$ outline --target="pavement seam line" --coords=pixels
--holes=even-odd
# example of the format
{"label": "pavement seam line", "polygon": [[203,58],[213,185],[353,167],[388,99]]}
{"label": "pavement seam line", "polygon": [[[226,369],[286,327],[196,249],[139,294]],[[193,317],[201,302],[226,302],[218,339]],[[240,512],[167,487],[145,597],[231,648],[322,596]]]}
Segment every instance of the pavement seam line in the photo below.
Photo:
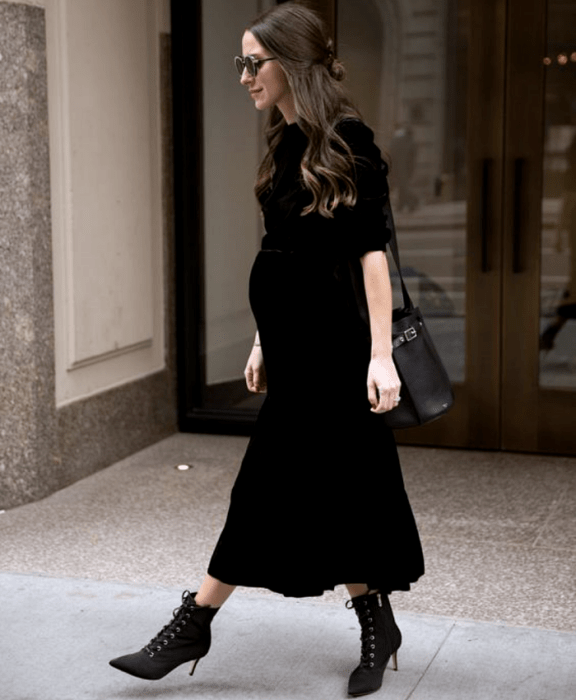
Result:
{"label": "pavement seam line", "polygon": [[457,622],[454,622],[449,629],[437,650],[428,664],[424,670],[424,671],[415,685],[406,697],[405,700],[410,700],[414,694],[427,673],[429,669],[434,662],[440,652],[445,644],[448,638],[456,626]]}

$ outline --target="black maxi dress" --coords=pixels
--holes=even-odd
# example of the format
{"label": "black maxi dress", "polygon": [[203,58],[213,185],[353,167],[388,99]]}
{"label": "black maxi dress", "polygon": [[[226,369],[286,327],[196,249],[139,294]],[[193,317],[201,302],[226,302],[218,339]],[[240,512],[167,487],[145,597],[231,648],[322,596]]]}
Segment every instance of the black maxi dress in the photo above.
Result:
{"label": "black maxi dress", "polygon": [[267,392],[232,491],[227,519],[211,559],[207,573],[230,585],[265,588],[290,597],[318,596],[342,583],[364,583],[383,592],[408,589],[425,571],[417,527],[404,485],[393,432],[384,425],[383,414],[371,413],[367,393],[367,374],[370,357],[370,334],[360,314],[349,273],[368,250],[385,250],[390,235],[382,211],[383,197],[388,196],[387,168],[373,139],[373,132],[360,120],[344,120],[337,127],[356,157],[358,201],[354,208],[338,207],[332,220],[317,214],[299,215],[312,198],[301,183],[299,169],[307,138],[297,124],[286,125],[276,156],[276,169],[271,189],[261,201],[266,233],[250,274],[249,299],[259,333],[267,379]]}

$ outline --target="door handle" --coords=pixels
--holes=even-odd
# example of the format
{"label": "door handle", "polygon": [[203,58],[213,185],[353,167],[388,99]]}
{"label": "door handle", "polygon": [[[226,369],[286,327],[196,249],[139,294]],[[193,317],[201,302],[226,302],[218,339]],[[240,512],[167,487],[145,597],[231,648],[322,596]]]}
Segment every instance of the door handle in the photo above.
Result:
{"label": "door handle", "polygon": [[494,159],[488,158],[482,160],[481,186],[480,209],[481,254],[481,271],[484,273],[491,271],[490,258],[490,235],[489,206],[491,190],[493,167]]}
{"label": "door handle", "polygon": [[525,187],[526,175],[526,158],[516,158],[514,163],[513,218],[512,245],[512,265],[514,274],[522,273],[524,269],[522,251],[522,236],[524,221],[524,216],[523,195]]}

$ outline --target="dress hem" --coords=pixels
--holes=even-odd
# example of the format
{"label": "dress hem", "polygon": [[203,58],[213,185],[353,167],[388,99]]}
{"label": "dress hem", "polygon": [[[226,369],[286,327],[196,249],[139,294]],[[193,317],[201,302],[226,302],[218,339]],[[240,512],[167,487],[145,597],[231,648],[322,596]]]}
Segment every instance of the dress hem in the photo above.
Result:
{"label": "dress hem", "polygon": [[[334,591],[337,586],[345,586],[346,582],[339,582],[332,584],[323,584],[315,589],[309,588],[310,592],[304,592],[299,589],[294,589],[284,586],[276,586],[272,584],[249,582],[245,579],[240,579],[235,583],[225,577],[218,576],[213,570],[209,569],[208,574],[217,580],[227,585],[239,587],[264,589],[277,594],[292,598],[321,597],[325,592]],[[389,584],[381,583],[379,584],[370,579],[367,580],[366,584],[370,590],[377,590],[388,595],[395,591],[408,592],[411,590],[411,586],[418,581],[421,576],[419,576],[414,579],[407,582]]]}

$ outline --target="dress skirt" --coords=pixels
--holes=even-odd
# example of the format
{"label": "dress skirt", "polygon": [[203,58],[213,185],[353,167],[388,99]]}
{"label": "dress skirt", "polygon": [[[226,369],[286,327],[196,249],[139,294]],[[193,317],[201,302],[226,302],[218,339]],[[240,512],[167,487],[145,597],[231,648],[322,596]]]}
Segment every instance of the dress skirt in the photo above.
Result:
{"label": "dress skirt", "polygon": [[383,592],[408,589],[424,572],[423,554],[417,528],[405,489],[393,434],[379,414],[371,413],[366,384],[371,347],[362,323],[337,275],[334,261],[327,256],[265,250],[258,252],[250,276],[250,302],[259,332],[267,378],[267,392],[233,488],[227,517],[207,572],[226,584],[264,588],[292,597],[318,596],[342,583],[364,583]]}

